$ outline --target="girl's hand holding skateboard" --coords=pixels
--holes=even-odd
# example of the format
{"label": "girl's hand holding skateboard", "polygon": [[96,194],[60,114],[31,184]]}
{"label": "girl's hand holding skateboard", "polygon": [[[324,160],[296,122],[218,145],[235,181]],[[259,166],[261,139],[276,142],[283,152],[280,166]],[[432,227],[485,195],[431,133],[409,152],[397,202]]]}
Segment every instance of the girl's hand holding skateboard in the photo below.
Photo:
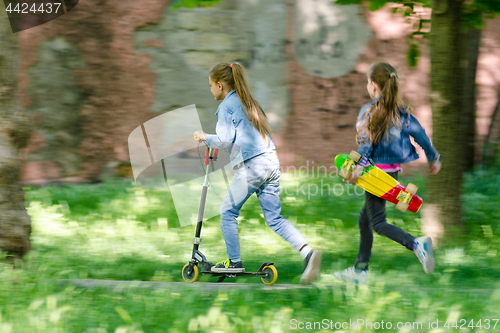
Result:
{"label": "girl's hand holding skateboard", "polygon": [[344,179],[342,180],[345,182],[355,185],[360,177],[364,169],[362,166],[358,165],[357,165],[355,170],[352,172],[351,176],[348,180]]}

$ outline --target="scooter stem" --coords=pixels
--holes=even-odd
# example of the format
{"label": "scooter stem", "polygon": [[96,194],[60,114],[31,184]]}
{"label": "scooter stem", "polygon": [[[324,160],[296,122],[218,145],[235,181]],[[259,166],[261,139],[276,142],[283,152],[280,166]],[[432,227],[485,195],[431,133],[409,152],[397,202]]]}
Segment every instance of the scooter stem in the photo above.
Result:
{"label": "scooter stem", "polygon": [[206,200],[209,183],[209,176],[211,169],[211,164],[210,162],[213,158],[214,153],[218,149],[209,148],[207,147],[205,158],[205,161],[208,161],[208,163],[204,163],[207,165],[206,170],[204,181],[202,185],[203,185],[199,211],[196,229],[194,242],[193,243],[193,249],[192,258],[194,258],[195,254],[198,249],[201,242],[201,237],[200,239],[203,218]]}

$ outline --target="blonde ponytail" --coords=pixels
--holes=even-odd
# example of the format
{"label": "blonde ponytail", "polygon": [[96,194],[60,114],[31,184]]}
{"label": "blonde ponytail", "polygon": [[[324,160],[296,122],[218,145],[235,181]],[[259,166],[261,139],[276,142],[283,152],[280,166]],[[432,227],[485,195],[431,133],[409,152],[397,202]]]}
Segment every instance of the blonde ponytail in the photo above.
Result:
{"label": "blonde ponytail", "polygon": [[264,140],[269,143],[269,138],[271,132],[266,115],[264,111],[253,97],[248,86],[244,69],[242,65],[238,63],[219,63],[211,69],[210,74],[212,81],[217,82],[222,81],[235,90],[243,107],[243,110],[248,120],[260,133]]}

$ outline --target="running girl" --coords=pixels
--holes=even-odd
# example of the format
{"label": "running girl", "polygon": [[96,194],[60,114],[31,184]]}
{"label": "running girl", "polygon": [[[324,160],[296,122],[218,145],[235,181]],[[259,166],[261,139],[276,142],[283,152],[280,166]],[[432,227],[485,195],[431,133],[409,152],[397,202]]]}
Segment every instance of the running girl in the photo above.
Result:
{"label": "running girl", "polygon": [[[373,163],[397,180],[398,172],[402,170],[400,163],[407,163],[417,159],[418,155],[410,140],[410,136],[422,147],[430,164],[432,174],[437,174],[441,168],[439,156],[418,120],[410,114],[408,108],[402,103],[400,88],[396,71],[392,66],[386,63],[373,63],[367,74],[368,79],[367,90],[373,100],[362,107],[359,113],[357,123],[357,141],[359,145],[358,152],[361,156],[359,163],[348,182],[352,184],[356,183],[364,168]],[[430,237],[422,237],[416,238],[399,227],[386,222],[385,205],[385,200],[365,191],[365,204],[358,218],[358,224],[360,232],[360,240],[358,253],[354,266],[341,271],[333,272],[339,280],[361,284],[367,283],[367,273],[373,241],[373,230],[382,235],[404,246],[415,253],[422,265],[425,273],[432,274],[435,264],[432,246],[432,241]]]}

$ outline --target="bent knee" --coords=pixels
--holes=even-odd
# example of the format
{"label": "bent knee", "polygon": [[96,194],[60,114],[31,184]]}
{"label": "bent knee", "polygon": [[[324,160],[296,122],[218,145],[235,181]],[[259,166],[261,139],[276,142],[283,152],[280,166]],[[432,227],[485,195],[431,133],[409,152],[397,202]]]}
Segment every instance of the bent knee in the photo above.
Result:
{"label": "bent knee", "polygon": [[289,220],[284,219],[282,215],[274,215],[271,217],[265,217],[266,220],[266,224],[273,229],[278,228],[285,223],[289,222],[287,221]]}
{"label": "bent knee", "polygon": [[385,228],[388,224],[385,220],[383,221],[381,221],[375,224],[373,224],[373,230],[378,234],[382,234]]}

